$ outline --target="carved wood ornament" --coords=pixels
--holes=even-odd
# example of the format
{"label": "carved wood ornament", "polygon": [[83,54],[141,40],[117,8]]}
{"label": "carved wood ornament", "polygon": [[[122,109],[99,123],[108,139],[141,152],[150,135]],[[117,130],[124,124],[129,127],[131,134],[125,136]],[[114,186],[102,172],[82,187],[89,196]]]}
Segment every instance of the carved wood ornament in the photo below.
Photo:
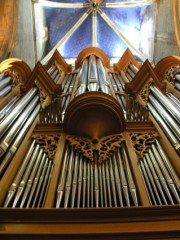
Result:
{"label": "carved wood ornament", "polygon": [[102,163],[103,161],[108,160],[112,152],[116,151],[120,146],[122,141],[124,140],[124,138],[123,134],[115,134],[117,135],[113,135],[99,139],[93,140],[93,141],[83,137],[74,136],[70,135],[67,135],[66,138],[74,148],[80,151],[83,155],[85,157],[91,160],[92,161],[94,161],[94,152],[96,151],[98,155],[98,163]]}
{"label": "carved wood ornament", "polygon": [[44,151],[47,155],[49,159],[54,160],[55,154],[56,154],[57,146],[58,143],[60,138],[60,134],[50,135],[50,134],[48,135],[34,135],[33,138],[37,140],[35,141],[42,147]]}
{"label": "carved wood ornament", "polygon": [[154,142],[157,136],[158,136],[156,132],[143,132],[139,133],[135,132],[130,132],[129,135],[131,139],[133,146],[139,160],[142,159],[147,152],[149,148]]}

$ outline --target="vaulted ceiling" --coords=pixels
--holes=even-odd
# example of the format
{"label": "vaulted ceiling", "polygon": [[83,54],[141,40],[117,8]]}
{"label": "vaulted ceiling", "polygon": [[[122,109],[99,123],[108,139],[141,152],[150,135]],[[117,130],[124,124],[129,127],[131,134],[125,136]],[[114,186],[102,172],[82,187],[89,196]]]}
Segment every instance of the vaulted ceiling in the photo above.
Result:
{"label": "vaulted ceiling", "polygon": [[[38,30],[37,34],[40,42],[41,36],[46,39],[47,52],[53,52],[55,48],[60,52],[62,56],[68,59],[77,57],[80,51],[87,47],[93,46],[101,48],[107,55],[110,59],[119,58],[128,47],[131,50],[138,60],[143,61],[148,58],[150,61],[153,59],[154,45],[156,26],[157,4],[155,0],[73,0],[39,0],[35,5],[36,27]],[[39,15],[43,16],[44,21],[39,21]]]}

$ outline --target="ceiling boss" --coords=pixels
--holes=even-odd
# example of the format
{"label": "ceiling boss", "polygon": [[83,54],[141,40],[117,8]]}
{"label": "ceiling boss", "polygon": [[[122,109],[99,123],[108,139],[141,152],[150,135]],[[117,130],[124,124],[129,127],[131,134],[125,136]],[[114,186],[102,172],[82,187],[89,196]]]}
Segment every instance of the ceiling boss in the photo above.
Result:
{"label": "ceiling boss", "polygon": [[102,1],[103,0],[89,0],[90,3],[92,8],[94,8],[92,9],[98,8]]}

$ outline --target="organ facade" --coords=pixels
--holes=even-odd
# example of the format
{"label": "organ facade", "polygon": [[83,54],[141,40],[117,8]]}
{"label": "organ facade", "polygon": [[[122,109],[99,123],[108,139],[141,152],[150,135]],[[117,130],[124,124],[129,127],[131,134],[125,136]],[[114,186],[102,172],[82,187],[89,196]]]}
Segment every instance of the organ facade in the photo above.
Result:
{"label": "organ facade", "polygon": [[0,106],[1,110],[0,143],[0,178],[1,234],[5,239],[13,235],[15,239],[21,236],[32,238],[37,237],[65,239],[82,238],[88,237],[94,239],[147,239],[163,239],[167,238],[176,239],[180,236],[180,182],[179,178],[180,172],[180,106],[179,102],[180,76],[180,58],[176,56],[170,56],[162,59],[154,66],[147,60],[143,63],[138,62],[128,48],[117,63],[112,66],[106,54],[99,48],[91,47],[85,49],[78,55],[74,67],[66,62],[57,50],[44,66],[39,61],[32,71],[27,64],[19,59],[7,59],[0,64]]}

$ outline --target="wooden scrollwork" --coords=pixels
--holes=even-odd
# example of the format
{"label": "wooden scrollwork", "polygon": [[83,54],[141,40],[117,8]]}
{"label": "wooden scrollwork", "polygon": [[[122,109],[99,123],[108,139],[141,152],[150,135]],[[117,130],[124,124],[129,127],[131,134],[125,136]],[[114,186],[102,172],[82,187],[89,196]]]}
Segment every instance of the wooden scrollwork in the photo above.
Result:
{"label": "wooden scrollwork", "polygon": [[145,153],[147,152],[149,148],[154,142],[157,136],[157,133],[152,131],[153,132],[145,132],[141,133],[133,132],[129,133],[129,135],[131,139],[133,146],[139,160],[143,158]]}
{"label": "wooden scrollwork", "polygon": [[33,138],[37,140],[36,141],[43,149],[46,154],[47,154],[48,158],[54,160],[55,154],[56,154],[57,146],[58,143],[60,138],[60,134],[55,134],[57,135],[34,135]]}
{"label": "wooden scrollwork", "polygon": [[110,135],[110,136],[99,139],[95,139],[91,140],[87,139],[87,138],[69,135],[66,136],[66,138],[74,148],[80,151],[83,155],[85,157],[91,160],[92,161],[94,161],[94,151],[96,151],[98,155],[98,163],[101,163],[109,158],[112,152],[116,151],[120,146],[122,141],[124,140],[124,138],[123,134],[117,134],[115,135]]}

